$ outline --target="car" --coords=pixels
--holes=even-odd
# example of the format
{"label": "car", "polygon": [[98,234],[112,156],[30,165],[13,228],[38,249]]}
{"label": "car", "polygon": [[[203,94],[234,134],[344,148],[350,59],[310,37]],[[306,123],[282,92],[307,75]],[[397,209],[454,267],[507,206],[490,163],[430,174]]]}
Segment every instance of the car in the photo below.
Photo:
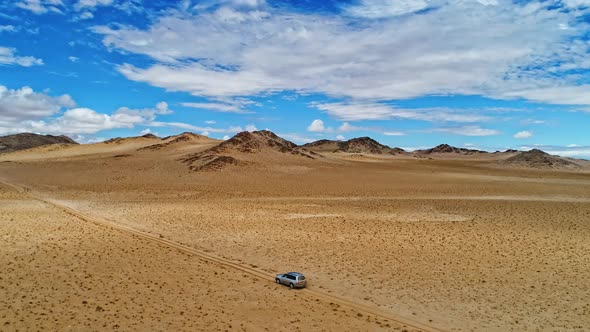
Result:
{"label": "car", "polygon": [[275,278],[275,280],[277,284],[281,284],[289,286],[291,289],[298,288],[302,288],[306,287],[306,280],[305,276],[301,273],[295,272],[290,272],[282,274],[277,274]]}

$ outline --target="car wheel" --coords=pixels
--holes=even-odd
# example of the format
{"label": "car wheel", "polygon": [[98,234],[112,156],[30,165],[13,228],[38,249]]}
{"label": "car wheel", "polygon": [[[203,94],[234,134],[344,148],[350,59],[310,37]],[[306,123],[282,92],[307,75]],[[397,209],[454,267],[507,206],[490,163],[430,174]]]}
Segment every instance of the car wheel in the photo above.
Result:
{"label": "car wheel", "polygon": [[277,284],[280,284],[281,283],[279,279],[278,278],[275,280]]}
{"label": "car wheel", "polygon": [[290,283],[289,287],[292,289],[294,289],[294,284],[292,283]]}

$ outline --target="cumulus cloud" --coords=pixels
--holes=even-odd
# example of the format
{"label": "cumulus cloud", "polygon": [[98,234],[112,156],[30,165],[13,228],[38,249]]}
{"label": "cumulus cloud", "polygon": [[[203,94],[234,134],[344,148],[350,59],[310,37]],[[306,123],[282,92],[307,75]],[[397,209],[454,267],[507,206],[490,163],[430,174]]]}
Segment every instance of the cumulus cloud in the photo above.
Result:
{"label": "cumulus cloud", "polygon": [[[131,129],[137,126],[154,127],[168,127],[201,132],[233,134],[244,130],[241,126],[232,126],[225,128],[201,127],[179,122],[166,122],[158,121],[157,116],[173,112],[165,101],[157,103],[153,108],[134,109],[122,106],[110,114],[101,113],[87,107],[78,107],[73,99],[68,95],[53,96],[40,92],[36,92],[27,86],[19,89],[10,89],[0,85],[0,134],[8,134],[22,132],[32,132],[48,134],[66,134],[83,138],[84,142],[89,142],[96,138],[86,136],[105,130],[123,128]],[[250,131],[257,130],[253,124],[249,124],[244,129]],[[143,134],[152,132],[152,128],[145,128]]]}
{"label": "cumulus cloud", "polygon": [[42,59],[39,59],[32,56],[17,56],[15,48],[0,47],[0,65],[17,65],[25,67],[29,67],[37,65],[42,65],[44,64]]}
{"label": "cumulus cloud", "polygon": [[520,139],[529,138],[533,136],[533,133],[525,130],[526,131],[521,131],[514,134],[513,137],[517,139]]}
{"label": "cumulus cloud", "polygon": [[341,141],[343,141],[347,139],[342,135],[337,135],[336,138],[336,140]]}
{"label": "cumulus cloud", "polygon": [[173,113],[173,111],[169,109],[168,103],[164,102],[166,101],[162,101],[157,103],[155,108],[156,112],[154,113],[159,114],[169,114]]}
{"label": "cumulus cloud", "polygon": [[48,95],[44,93],[36,92],[29,87],[23,87],[19,89],[9,89],[5,86],[0,85],[0,126],[0,130],[6,131],[11,126],[17,126],[20,122],[28,120],[37,120],[57,114],[64,107],[69,108],[77,106],[75,102],[69,95],[63,95],[55,97]]}
{"label": "cumulus cloud", "polygon": [[165,102],[158,103],[155,108],[131,109],[123,106],[111,114],[103,114],[89,108],[77,107],[75,102],[69,95],[53,96],[40,92],[36,92],[27,86],[19,89],[9,89],[4,86],[0,86],[0,134],[5,134],[21,132],[33,132],[53,134],[92,134],[105,130],[119,128],[132,128],[138,125],[146,125],[156,120],[157,115],[170,113],[168,106]]}
{"label": "cumulus cloud", "polygon": [[354,126],[348,123],[349,122],[344,122],[338,129],[339,132],[348,132],[364,130],[371,130],[368,128],[364,127]]}
{"label": "cumulus cloud", "polygon": [[78,62],[79,60],[79,58],[74,56],[69,56],[68,59],[69,60],[72,62]]}
{"label": "cumulus cloud", "polygon": [[[495,98],[533,98],[534,90],[560,86],[564,89],[579,86],[579,76],[571,73],[574,69],[584,67],[587,56],[588,44],[580,37],[583,30],[576,11],[568,11],[547,2],[501,2],[488,0],[474,1],[422,1],[365,0],[344,10],[349,14],[365,17],[389,16],[383,19],[369,20],[359,24],[356,18],[280,11],[271,7],[240,8],[223,5],[191,14],[169,11],[145,29],[127,26],[95,27],[94,31],[104,36],[103,44],[112,49],[149,56],[157,62],[151,65],[123,64],[116,68],[129,79],[146,83],[173,91],[184,91],[200,96],[219,97],[248,96],[287,90],[319,93],[356,100],[393,100],[436,94],[478,94]],[[553,102],[567,101],[556,93]],[[559,24],[567,24],[570,29],[559,29]]]}
{"label": "cumulus cloud", "polygon": [[311,124],[307,127],[307,130],[313,132],[323,132],[325,129],[323,121],[319,119],[315,119],[317,120],[313,120]]}
{"label": "cumulus cloud", "polygon": [[84,134],[95,133],[103,130],[119,128],[132,128],[138,124],[145,123],[146,119],[138,113],[128,109],[124,108],[118,110],[111,115],[103,114],[88,108],[73,108],[65,111],[61,117],[48,121],[40,121],[31,123],[32,128],[36,131],[50,133],[67,133]]}

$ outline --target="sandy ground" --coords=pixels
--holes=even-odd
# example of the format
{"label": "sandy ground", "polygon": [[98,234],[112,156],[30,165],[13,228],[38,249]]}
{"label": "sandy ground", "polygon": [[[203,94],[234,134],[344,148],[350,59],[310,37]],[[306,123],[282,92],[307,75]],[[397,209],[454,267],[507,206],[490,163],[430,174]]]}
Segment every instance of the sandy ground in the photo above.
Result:
{"label": "sandy ground", "polygon": [[[103,153],[95,156],[47,158],[47,154],[6,156],[0,162],[1,179],[31,188],[37,194],[54,200],[83,212],[194,248],[271,275],[285,270],[300,270],[309,277],[309,289],[402,316],[445,330],[468,331],[582,331],[590,329],[590,247],[590,179],[589,173],[504,169],[488,166],[485,161],[396,158],[341,158],[329,155],[321,162],[268,155],[250,157],[261,164],[245,168],[230,168],[220,172],[190,173],[178,159],[178,150],[137,153],[131,151],[125,158]],[[255,278],[244,286],[242,272],[234,272],[147,241],[80,221],[22,197],[20,204],[3,203],[2,208],[24,221],[16,223],[2,213],[2,225],[6,240],[1,251],[10,253],[6,259],[20,265],[1,277],[0,283],[11,304],[19,290],[14,283],[35,285],[29,293],[38,297],[28,308],[49,308],[41,299],[48,298],[59,279],[74,286],[92,279],[92,298],[126,298],[129,305],[117,307],[118,319],[138,314],[132,299],[152,295],[152,301],[139,301],[146,308],[138,326],[118,324],[132,328],[172,323],[172,329],[235,328],[241,327],[278,329],[372,330],[385,327],[349,308],[334,313],[325,299],[317,302],[311,294],[291,292]],[[72,310],[68,301],[82,301],[82,288],[59,288],[63,303],[54,302],[55,317],[64,324],[98,327],[104,325],[93,304],[89,314],[80,303]],[[0,319],[35,327],[38,321],[47,323],[47,317],[20,316],[22,311],[0,312]],[[300,301],[301,312],[295,315],[273,313],[285,301]],[[150,293],[156,286],[148,280],[166,280],[167,292]],[[208,317],[195,309],[196,300],[207,301]],[[228,283],[214,276],[223,272],[238,280]],[[85,269],[92,273],[71,274],[60,270]],[[389,322],[391,329],[404,327]],[[193,276],[185,271],[203,271]],[[29,248],[46,248],[47,253]]]}
{"label": "sandy ground", "polygon": [[119,231],[95,225],[65,213],[49,205],[16,193],[10,188],[0,185],[0,226],[2,237],[0,244],[0,265],[4,267],[0,279],[0,331],[54,330],[58,331],[119,330],[158,331],[233,330],[263,331],[354,330],[411,330],[387,320],[367,315],[275,284],[214,263],[191,256],[174,249]]}

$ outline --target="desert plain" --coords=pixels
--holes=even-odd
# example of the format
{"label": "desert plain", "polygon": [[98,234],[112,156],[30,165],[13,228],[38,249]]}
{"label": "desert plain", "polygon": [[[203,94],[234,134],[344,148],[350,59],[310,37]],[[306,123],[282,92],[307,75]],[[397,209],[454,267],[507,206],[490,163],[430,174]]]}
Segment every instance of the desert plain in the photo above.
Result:
{"label": "desert plain", "polygon": [[[460,155],[443,153],[430,155],[312,152],[247,140],[267,138],[245,136],[233,147],[195,134],[173,138],[137,137],[87,145],[50,145],[0,155],[0,265],[0,331],[56,330],[265,331],[590,331],[590,173],[585,162],[578,170],[504,166],[501,162],[511,154]],[[309,280],[306,290],[294,290],[274,284],[274,274],[290,271],[304,272]]]}

